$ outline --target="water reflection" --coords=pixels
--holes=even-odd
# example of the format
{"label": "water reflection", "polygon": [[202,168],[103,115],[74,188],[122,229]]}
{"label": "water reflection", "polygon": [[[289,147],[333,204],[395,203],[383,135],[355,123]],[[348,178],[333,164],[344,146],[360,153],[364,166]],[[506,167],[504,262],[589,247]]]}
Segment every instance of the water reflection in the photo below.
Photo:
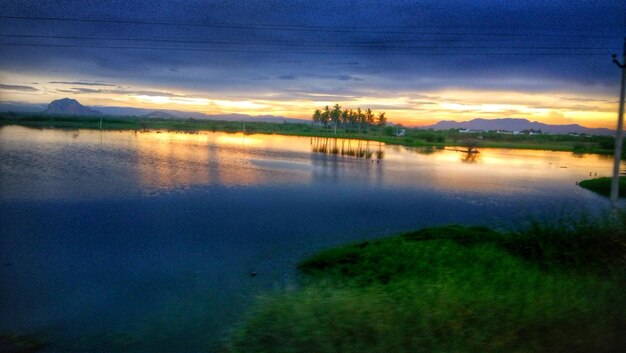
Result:
{"label": "water reflection", "polygon": [[138,163],[137,168],[139,183],[148,189],[159,188],[170,188],[183,185],[206,184],[217,177],[214,172],[210,172],[209,164],[216,158],[209,149],[205,148],[207,141],[206,135],[186,134],[181,133],[177,134],[168,133],[162,134],[144,132],[137,135],[135,152],[136,151]]}
{"label": "water reflection", "polygon": [[345,185],[380,185],[442,191],[467,190],[474,192],[529,192],[542,189],[551,190],[557,185],[567,188],[590,175],[611,176],[612,157],[608,156],[533,150],[480,149],[480,153],[469,152],[465,149],[411,148],[372,141],[317,137],[309,138],[291,136],[196,132],[192,133],[156,131],[151,132],[35,129],[9,126],[0,128],[0,197],[4,199],[23,198],[47,199],[116,197],[120,195],[152,194],[198,186],[303,185],[323,182]]}
{"label": "water reflection", "polygon": [[474,163],[478,163],[480,160],[480,152],[476,150],[472,150],[474,151],[469,151],[461,152],[462,155],[461,160],[464,163],[472,164]]}
{"label": "water reflection", "polygon": [[347,156],[366,159],[370,159],[374,158],[379,160],[383,159],[385,155],[383,143],[375,141],[358,140],[348,139],[343,139],[324,137],[312,137],[310,141],[312,152],[333,155]]}
{"label": "water reflection", "polygon": [[[610,176],[613,159],[595,155],[578,158],[567,152],[481,149],[480,163],[463,163],[457,151],[384,145],[375,142],[268,135],[164,132],[37,130],[11,126],[0,128],[0,221],[1,246],[0,258],[6,265],[0,274],[0,283],[11,288],[0,296],[0,331],[20,327],[27,332],[49,327],[71,348],[50,347],[50,351],[90,351],[78,343],[81,337],[100,337],[103,347],[91,351],[126,351],[128,347],[105,348],[117,333],[134,332],[146,342],[138,351],[202,351],[198,336],[214,342],[221,340],[248,299],[291,278],[296,263],[319,248],[436,224],[514,221],[530,209],[545,212],[562,205],[609,204],[606,200],[574,184],[590,175]],[[166,341],[173,345],[171,350],[161,344]]]}

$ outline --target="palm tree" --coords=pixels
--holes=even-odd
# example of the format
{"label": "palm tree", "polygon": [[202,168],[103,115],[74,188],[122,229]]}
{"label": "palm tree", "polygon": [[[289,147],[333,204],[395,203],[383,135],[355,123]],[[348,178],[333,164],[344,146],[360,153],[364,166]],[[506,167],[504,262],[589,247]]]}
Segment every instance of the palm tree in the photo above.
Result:
{"label": "palm tree", "polygon": [[325,106],[324,110],[321,116],[322,118],[322,122],[325,128],[326,127],[327,127],[329,120],[330,122],[331,114],[330,109],[328,105],[326,106]]}
{"label": "palm tree", "polygon": [[349,113],[348,109],[344,109],[341,114],[341,122],[344,126],[345,129],[345,127],[349,122]]}
{"label": "palm tree", "polygon": [[387,122],[387,118],[385,116],[385,112],[380,112],[382,113],[379,113],[377,121],[377,126],[382,127],[384,127],[385,126]]}
{"label": "palm tree", "polygon": [[374,115],[371,109],[369,108],[368,108],[365,113],[365,120],[368,125],[374,125]]}
{"label": "palm tree", "polygon": [[361,131],[362,125],[365,119],[365,116],[361,110],[360,106],[359,108],[358,106],[356,113],[356,118],[359,128],[359,134]]}
{"label": "palm tree", "polygon": [[312,122],[315,123],[320,123],[321,121],[321,119],[322,113],[320,109],[316,109],[312,117]]}
{"label": "palm tree", "polygon": [[331,116],[332,120],[334,123],[334,132],[335,136],[337,132],[337,127],[339,120],[341,116],[341,106],[340,108],[339,104],[335,104],[331,112]]}
{"label": "palm tree", "polygon": [[351,127],[353,128],[357,121],[356,115],[354,111],[351,108],[348,113],[348,120]]}

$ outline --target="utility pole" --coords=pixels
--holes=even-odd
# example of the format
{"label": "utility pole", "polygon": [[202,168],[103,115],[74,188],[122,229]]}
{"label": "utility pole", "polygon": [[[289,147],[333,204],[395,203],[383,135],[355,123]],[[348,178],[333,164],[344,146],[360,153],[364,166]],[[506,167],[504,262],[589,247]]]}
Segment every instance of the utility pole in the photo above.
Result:
{"label": "utility pole", "polygon": [[613,174],[610,197],[612,207],[617,209],[617,203],[619,195],[619,171],[621,160],[621,156],[623,140],[623,122],[624,108],[625,92],[626,70],[626,36],[624,42],[622,58],[622,64],[617,59],[617,55],[613,54],[613,62],[622,69],[621,85],[620,100],[619,107],[618,122],[615,137],[615,144],[614,163]]}

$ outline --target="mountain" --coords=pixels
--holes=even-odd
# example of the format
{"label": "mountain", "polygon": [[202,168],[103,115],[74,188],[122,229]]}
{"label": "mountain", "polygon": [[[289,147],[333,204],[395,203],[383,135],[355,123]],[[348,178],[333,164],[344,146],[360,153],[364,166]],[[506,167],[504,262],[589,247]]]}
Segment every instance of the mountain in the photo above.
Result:
{"label": "mountain", "polygon": [[[161,109],[163,110],[156,110],[128,107],[106,106],[96,106],[96,110],[83,106],[74,99],[65,98],[51,102],[43,112],[48,114],[69,115],[94,115],[121,116],[127,118],[154,118],[177,119],[186,119],[190,118],[212,120],[240,121],[253,122],[292,123],[309,124],[309,120],[269,115],[259,115],[255,116],[244,114],[238,114],[234,113],[226,114],[205,114],[203,113]],[[41,104],[31,104],[23,102],[17,102],[8,101],[4,102],[0,102],[0,112],[34,113],[41,112],[45,105]]]}
{"label": "mountain", "polygon": [[0,112],[12,112],[35,113],[39,113],[43,110],[48,106],[45,104],[33,104],[24,102],[16,101],[2,101],[0,104]]}
{"label": "mountain", "polygon": [[179,119],[179,117],[177,116],[164,111],[154,111],[147,114],[141,116],[141,117],[150,118],[156,118],[175,119]]}
{"label": "mountain", "polygon": [[50,103],[47,108],[44,112],[45,114],[66,115],[83,115],[81,116],[90,115],[102,115],[102,113],[98,111],[89,108],[82,105],[77,101],[73,99],[67,98],[62,98],[64,99],[55,100]]}
{"label": "mountain", "polygon": [[449,120],[440,121],[433,125],[420,127],[423,129],[445,130],[452,129],[458,129],[481,130],[486,131],[493,130],[518,131],[534,129],[535,130],[540,130],[545,133],[562,134],[572,133],[598,135],[613,135],[615,131],[605,128],[588,128],[577,124],[557,125],[547,124],[535,121],[532,122],[526,119],[512,118],[488,119],[478,118],[468,121],[460,122]]}
{"label": "mountain", "polygon": [[188,119],[188,118],[212,120],[239,121],[253,122],[294,123],[311,123],[308,120],[269,115],[260,115],[254,116],[246,114],[238,114],[234,113],[226,114],[207,114],[196,112],[189,112],[173,110],[159,110],[155,111],[147,109],[126,107],[112,107],[98,106],[97,109],[107,115],[146,118]]}

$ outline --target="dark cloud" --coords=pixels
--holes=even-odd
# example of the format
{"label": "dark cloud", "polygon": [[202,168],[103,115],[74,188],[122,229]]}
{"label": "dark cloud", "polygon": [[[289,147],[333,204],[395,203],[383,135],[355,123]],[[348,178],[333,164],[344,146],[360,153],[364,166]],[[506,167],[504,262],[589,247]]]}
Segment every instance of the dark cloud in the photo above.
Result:
{"label": "dark cloud", "polygon": [[[301,92],[334,94],[338,96],[364,96],[370,93],[396,95],[400,93],[452,88],[488,90],[519,90],[537,92],[571,91],[615,94],[619,89],[619,74],[610,61],[610,54],[621,50],[622,36],[626,31],[626,2],[615,0],[590,2],[525,0],[521,1],[407,1],[294,1],[254,0],[242,2],[198,1],[187,0],[159,1],[156,7],[151,1],[111,0],[104,2],[89,1],[77,6],[75,1],[4,0],[0,5],[0,13],[11,16],[30,16],[127,19],[130,23],[109,23],[2,20],[0,32],[52,36],[81,36],[91,38],[129,38],[133,41],[92,39],[12,38],[10,42],[22,44],[0,51],[0,70],[65,78],[54,83],[78,86],[112,87],[111,82],[213,93],[255,96],[269,92],[280,93]],[[131,23],[135,20],[180,23],[176,26],[160,26]],[[203,24],[230,26],[202,28]],[[574,49],[549,49],[557,47]]]}
{"label": "dark cloud", "polygon": [[57,89],[56,91],[60,92],[78,94],[109,94],[132,95],[158,96],[165,97],[190,97],[188,96],[165,91],[142,90],[122,89],[97,89],[77,87],[74,87],[68,90],[64,89]]}
{"label": "dark cloud", "polygon": [[74,85],[95,86],[115,87],[116,85],[99,82],[79,81],[68,82],[62,81],[51,81],[47,83],[59,84]]}
{"label": "dark cloud", "polygon": [[322,63],[322,65],[333,66],[355,66],[359,65],[359,62],[353,61],[351,62],[328,62]]}
{"label": "dark cloud", "polygon": [[76,93],[101,93],[105,91],[105,90],[96,89],[86,88],[72,88],[72,90]]}
{"label": "dark cloud", "polygon": [[7,90],[19,91],[30,92],[34,92],[39,90],[35,88],[30,86],[16,85],[12,85],[0,84],[0,89]]}
{"label": "dark cloud", "polygon": [[593,102],[612,103],[618,103],[618,101],[603,99],[582,98],[578,97],[555,97],[563,101],[578,102]]}
{"label": "dark cloud", "polygon": [[337,75],[336,78],[337,80],[344,81],[362,81],[362,79],[348,75]]}

